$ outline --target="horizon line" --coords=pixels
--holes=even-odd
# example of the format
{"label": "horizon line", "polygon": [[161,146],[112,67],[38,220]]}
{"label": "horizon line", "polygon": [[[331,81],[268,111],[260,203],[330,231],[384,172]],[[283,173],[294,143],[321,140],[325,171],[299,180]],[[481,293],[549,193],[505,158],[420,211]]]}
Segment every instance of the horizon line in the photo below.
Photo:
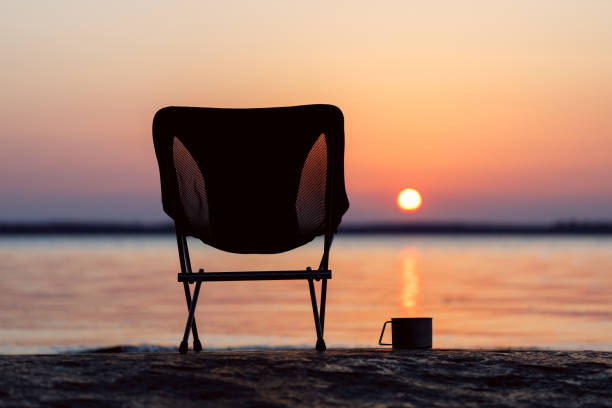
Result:
{"label": "horizon line", "polygon": [[[612,220],[560,220],[553,222],[530,223],[522,222],[462,221],[379,222],[350,222],[340,226],[337,233],[343,234],[517,234],[554,235],[612,235]],[[72,221],[54,221],[50,220],[33,222],[12,222],[0,221],[0,235],[65,235],[150,234],[167,234],[174,233],[174,227],[172,222],[134,222],[104,221],[94,222]]]}

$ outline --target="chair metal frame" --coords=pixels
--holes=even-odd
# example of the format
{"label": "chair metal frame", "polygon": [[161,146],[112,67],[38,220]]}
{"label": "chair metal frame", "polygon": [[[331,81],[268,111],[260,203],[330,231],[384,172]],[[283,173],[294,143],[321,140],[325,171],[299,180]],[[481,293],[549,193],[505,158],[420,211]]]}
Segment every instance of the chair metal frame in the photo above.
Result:
{"label": "chair metal frame", "polygon": [[[184,335],[179,347],[179,353],[186,353],[188,349],[188,338],[191,330],[193,337],[193,350],[198,353],[203,349],[199,338],[195,316],[195,312],[202,282],[237,281],[288,280],[299,280],[303,279],[308,281],[310,295],[317,338],[315,349],[319,351],[326,351],[326,345],[323,338],[326,304],[327,280],[332,278],[332,271],[328,269],[328,261],[332,238],[326,234],[324,248],[324,253],[318,269],[314,270],[310,267],[303,270],[263,271],[231,272],[206,272],[202,268],[196,273],[192,270],[186,238],[177,228],[176,233],[181,270],[177,275],[178,281],[183,283],[184,290],[188,311],[188,315]],[[318,307],[314,284],[314,280],[321,281],[321,290],[320,307]],[[189,285],[195,283],[195,287],[192,295]]]}
{"label": "chair metal frame", "polygon": [[[189,333],[193,333],[193,350],[199,353],[202,349],[202,345],[199,339],[195,317],[195,312],[202,282],[211,281],[249,281],[272,280],[299,280],[304,279],[308,281],[310,295],[317,338],[315,349],[319,351],[326,351],[326,345],[323,337],[326,305],[327,280],[332,278],[332,271],[328,268],[330,250],[333,241],[334,231],[332,227],[334,166],[328,164],[327,180],[332,180],[326,184],[326,219],[327,225],[324,238],[323,254],[317,271],[309,267],[304,270],[264,271],[227,272],[206,272],[201,268],[196,274],[192,270],[186,236],[175,223],[177,242],[181,271],[178,275],[178,281],[183,283],[188,311],[188,315],[184,335],[179,347],[179,353],[187,353]],[[314,280],[321,281],[321,292],[320,307],[318,307],[314,284]],[[328,163],[333,156],[333,143],[327,145]],[[195,287],[192,296],[189,285],[195,283]]]}

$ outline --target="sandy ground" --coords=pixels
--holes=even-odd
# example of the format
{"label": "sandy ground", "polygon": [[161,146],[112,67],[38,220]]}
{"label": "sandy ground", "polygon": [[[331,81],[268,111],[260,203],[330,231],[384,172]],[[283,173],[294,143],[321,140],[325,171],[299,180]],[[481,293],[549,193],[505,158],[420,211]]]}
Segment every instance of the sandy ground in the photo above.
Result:
{"label": "sandy ground", "polygon": [[612,352],[505,351],[459,350],[395,351],[379,350],[329,350],[324,353],[307,350],[241,351],[217,351],[183,355],[176,353],[123,353],[17,356],[0,356],[0,406],[67,407],[235,406],[262,407],[327,406],[395,407],[409,406],[504,406],[589,407],[612,406]]}

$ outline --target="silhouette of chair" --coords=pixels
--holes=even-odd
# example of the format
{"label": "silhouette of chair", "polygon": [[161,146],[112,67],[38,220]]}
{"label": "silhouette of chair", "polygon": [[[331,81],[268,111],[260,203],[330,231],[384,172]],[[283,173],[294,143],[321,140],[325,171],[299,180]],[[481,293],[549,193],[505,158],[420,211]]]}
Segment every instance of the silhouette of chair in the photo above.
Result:
{"label": "silhouette of chair", "polygon": [[[193,332],[193,349],[198,352],[202,350],[194,315],[202,281],[288,280],[303,279],[308,281],[317,338],[316,349],[323,352],[326,348],[323,338],[327,281],[333,276],[328,267],[329,254],[334,234],[349,205],[344,184],[344,135],[342,111],[330,105],[309,105],[291,107],[248,109],[199,108],[191,107],[166,107],[157,112],[153,121],[153,139],[160,172],[163,209],[174,221],[181,269],[177,281],[182,282],[189,311],[183,338],[179,348],[180,353],[187,353],[189,332]],[[302,246],[321,234],[325,236],[322,257],[318,269],[274,271],[216,272],[192,271],[186,237],[192,236],[217,249],[235,253],[280,253]],[[322,280],[319,313],[313,280]],[[194,283],[193,298],[189,285]]]}

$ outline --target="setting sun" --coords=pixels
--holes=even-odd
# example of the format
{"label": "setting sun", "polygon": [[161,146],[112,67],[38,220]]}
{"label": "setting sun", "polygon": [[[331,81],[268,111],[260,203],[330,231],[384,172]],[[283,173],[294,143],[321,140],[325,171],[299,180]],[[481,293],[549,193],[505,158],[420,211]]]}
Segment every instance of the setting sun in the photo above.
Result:
{"label": "setting sun", "polygon": [[419,209],[422,203],[422,199],[420,193],[416,190],[412,188],[407,188],[400,192],[397,198],[397,203],[400,208],[405,211],[415,211]]}

